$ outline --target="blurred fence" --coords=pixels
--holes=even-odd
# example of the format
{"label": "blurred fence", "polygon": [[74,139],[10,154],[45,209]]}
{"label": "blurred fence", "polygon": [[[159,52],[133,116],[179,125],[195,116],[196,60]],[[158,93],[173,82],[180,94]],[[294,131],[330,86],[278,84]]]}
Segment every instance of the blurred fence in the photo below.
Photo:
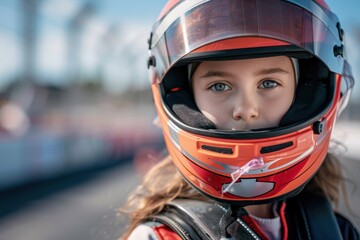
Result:
{"label": "blurred fence", "polygon": [[[55,125],[49,122],[45,113],[42,120],[37,119],[38,123],[31,123],[28,130],[24,133],[20,135],[12,135],[8,133],[4,133],[0,134],[0,191],[23,184],[35,181],[44,180],[66,174],[111,164],[116,164],[120,162],[125,161],[134,155],[135,150],[146,147],[151,148],[158,149],[162,147],[162,139],[159,131],[149,124],[147,126],[143,124],[136,124],[137,120],[133,120],[134,125],[127,126],[119,121],[119,127],[110,126],[106,127],[105,123],[87,121],[82,119],[67,121],[62,120]],[[112,114],[115,120],[114,114],[108,113],[106,117],[110,117]],[[94,124],[104,124],[103,128]],[[129,121],[130,117],[123,116]],[[91,118],[88,114],[86,117]],[[57,121],[53,119],[50,121]]]}
{"label": "blurred fence", "polygon": [[130,91],[121,95],[110,95],[102,90],[79,86],[64,89],[30,84],[17,84],[8,89],[3,95],[0,104],[0,191],[35,181],[45,180],[67,174],[107,165],[120,163],[132,157],[137,149],[142,148],[160,149],[163,145],[160,130],[154,127],[151,122],[155,116],[155,110],[151,106],[151,96],[148,90],[140,91]]}

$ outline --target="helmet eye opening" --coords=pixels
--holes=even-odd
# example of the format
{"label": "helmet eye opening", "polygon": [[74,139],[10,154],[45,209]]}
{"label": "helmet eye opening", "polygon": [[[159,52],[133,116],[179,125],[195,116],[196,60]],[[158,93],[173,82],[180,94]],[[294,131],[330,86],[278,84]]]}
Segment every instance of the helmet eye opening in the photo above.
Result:
{"label": "helmet eye opening", "polygon": [[292,106],[284,116],[279,126],[270,128],[247,131],[221,130],[216,128],[214,124],[202,114],[196,105],[191,89],[189,85],[187,70],[185,65],[181,65],[174,68],[168,72],[161,84],[162,99],[164,107],[169,118],[179,127],[186,130],[203,135],[215,136],[233,138],[258,138],[275,136],[294,131],[310,125],[322,118],[333,102],[335,89],[335,74],[330,72],[326,66],[319,60],[314,57],[310,59],[299,59],[300,73],[300,77],[295,100]]}

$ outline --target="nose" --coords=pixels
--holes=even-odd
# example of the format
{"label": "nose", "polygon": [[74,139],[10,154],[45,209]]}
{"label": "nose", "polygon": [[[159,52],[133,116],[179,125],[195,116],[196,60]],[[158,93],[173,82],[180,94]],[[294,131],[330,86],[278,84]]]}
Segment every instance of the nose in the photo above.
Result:
{"label": "nose", "polygon": [[255,120],[259,117],[259,113],[258,108],[257,109],[255,98],[250,95],[244,96],[246,95],[243,95],[238,98],[237,98],[233,111],[233,118],[236,120],[251,121]]}

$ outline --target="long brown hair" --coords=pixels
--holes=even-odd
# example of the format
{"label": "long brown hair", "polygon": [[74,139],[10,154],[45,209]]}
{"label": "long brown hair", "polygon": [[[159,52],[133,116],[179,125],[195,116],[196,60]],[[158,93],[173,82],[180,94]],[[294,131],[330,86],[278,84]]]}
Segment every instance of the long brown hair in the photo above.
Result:
{"label": "long brown hair", "polygon": [[145,176],[140,186],[130,195],[126,204],[119,212],[127,214],[130,218],[130,225],[127,231],[123,236],[125,239],[136,226],[147,218],[152,215],[160,212],[166,204],[176,198],[184,198],[206,200],[206,198],[201,195],[186,183],[176,168],[173,163],[170,156],[168,156],[154,166]]}
{"label": "long brown hair", "polygon": [[[170,156],[169,156],[154,166],[145,176],[142,183],[130,196],[125,206],[120,211],[130,217],[130,224],[127,230],[123,236],[125,240],[134,228],[152,215],[160,212],[166,204],[176,198],[183,198],[198,199],[206,201],[210,201],[186,183],[172,162]],[[303,191],[310,191],[317,194],[323,194],[328,197],[335,207],[338,205],[339,199],[342,192],[346,195],[340,164],[338,159],[332,154],[328,152],[323,164],[315,176],[307,185]]]}

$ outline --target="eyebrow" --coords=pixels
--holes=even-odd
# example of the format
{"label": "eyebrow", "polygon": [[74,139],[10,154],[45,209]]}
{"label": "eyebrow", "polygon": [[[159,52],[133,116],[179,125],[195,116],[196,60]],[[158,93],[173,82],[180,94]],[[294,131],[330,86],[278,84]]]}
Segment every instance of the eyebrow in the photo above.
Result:
{"label": "eyebrow", "polygon": [[[263,75],[273,74],[277,73],[284,74],[290,74],[289,72],[284,69],[280,68],[268,68],[266,69],[262,69],[256,72],[255,73],[256,76]],[[214,77],[230,77],[234,75],[232,74],[227,72],[221,71],[209,71],[200,76],[200,79],[202,79]]]}
{"label": "eyebrow", "polygon": [[290,74],[289,72],[284,69],[280,68],[269,68],[267,69],[262,69],[256,72],[255,73],[256,76],[263,75],[273,74],[278,73],[286,74]]}
{"label": "eyebrow", "polygon": [[207,72],[200,76],[200,79],[208,78],[213,77],[229,77],[234,75],[232,74],[227,72],[221,71],[207,71]]}

